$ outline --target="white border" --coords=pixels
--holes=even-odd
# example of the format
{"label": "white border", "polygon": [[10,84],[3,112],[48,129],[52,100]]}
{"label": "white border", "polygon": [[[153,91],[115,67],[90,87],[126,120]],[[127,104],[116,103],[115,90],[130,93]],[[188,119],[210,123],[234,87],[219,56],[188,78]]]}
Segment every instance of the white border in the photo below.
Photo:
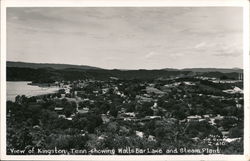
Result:
{"label": "white border", "polygon": [[250,147],[249,149],[250,141],[250,132],[249,128],[250,124],[249,125],[250,117],[250,84],[249,86],[250,80],[250,57],[249,40],[250,36],[249,31],[249,25],[250,17],[249,4],[245,6],[243,12],[244,17],[243,18],[243,57],[244,75],[244,155],[248,156],[248,160],[250,160]]}
{"label": "white border", "polygon": [[[249,120],[250,113],[249,100],[250,95],[249,90],[249,77],[250,75],[249,66],[249,2],[246,0],[175,0],[107,0],[2,0],[1,3],[1,98],[0,96],[1,104],[1,156],[0,160],[238,160],[236,161],[245,160],[250,160],[250,150],[249,145],[250,141]],[[107,156],[93,156],[89,155],[79,156],[74,155],[52,156],[45,155],[43,156],[14,156],[6,155],[6,111],[6,41],[6,7],[133,7],[138,7],[182,7],[189,6],[196,7],[221,6],[244,7],[244,30],[243,34],[244,44],[243,55],[244,63],[244,112],[244,155],[160,155],[136,156],[132,155],[126,156],[121,155]]]}

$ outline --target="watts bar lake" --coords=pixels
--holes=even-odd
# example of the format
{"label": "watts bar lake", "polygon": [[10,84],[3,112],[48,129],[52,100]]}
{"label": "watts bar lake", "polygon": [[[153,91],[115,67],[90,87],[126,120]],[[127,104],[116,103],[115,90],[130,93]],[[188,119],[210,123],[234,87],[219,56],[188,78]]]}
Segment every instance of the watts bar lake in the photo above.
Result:
{"label": "watts bar lake", "polygon": [[57,92],[59,89],[59,87],[54,87],[56,86],[50,87],[41,87],[33,85],[30,85],[28,84],[32,82],[26,81],[7,81],[7,100],[14,101],[15,101],[15,97],[18,95],[24,95],[28,97],[42,95],[46,94],[53,93]]}

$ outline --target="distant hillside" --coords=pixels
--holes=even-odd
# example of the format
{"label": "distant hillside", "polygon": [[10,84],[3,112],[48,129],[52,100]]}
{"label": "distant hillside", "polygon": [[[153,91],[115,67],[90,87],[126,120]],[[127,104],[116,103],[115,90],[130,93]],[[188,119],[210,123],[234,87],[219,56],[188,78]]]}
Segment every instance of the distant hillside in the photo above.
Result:
{"label": "distant hillside", "polygon": [[[38,69],[41,68],[52,68],[58,70],[64,69],[73,70],[80,70],[84,69],[85,70],[94,69],[96,70],[101,69],[103,68],[93,67],[94,66],[80,65],[62,64],[43,63],[37,63],[19,62],[7,61],[7,67],[11,67],[26,68]],[[182,69],[168,68],[160,69],[160,70],[171,71],[188,71],[205,73],[206,72],[213,72],[230,73],[242,73],[243,71],[243,69],[237,68],[186,68]],[[118,69],[116,70],[125,71],[130,71],[128,70]]]}
{"label": "distant hillside", "polygon": [[165,68],[161,70],[174,71],[178,71],[180,69],[170,68]]}
{"label": "distant hillside", "polygon": [[168,78],[172,76],[187,75],[191,72],[185,71],[177,71],[155,70],[129,70],[125,71],[117,70],[102,70],[98,69],[98,70],[94,69],[90,70],[84,70],[72,68],[63,69],[43,68],[34,69],[32,68],[8,67],[7,67],[7,81],[30,81],[44,83],[63,80],[70,80],[70,81],[82,79],[87,79],[106,80],[110,78],[111,77],[116,77],[120,79],[130,80],[134,79],[147,80],[151,80],[161,78]]}
{"label": "distant hillside", "polygon": [[186,71],[199,72],[203,73],[208,72],[214,72],[229,73],[243,73],[243,69],[237,68],[184,68],[186,69],[182,69],[182,71]]}
{"label": "distant hillside", "polygon": [[72,68],[77,69],[83,69],[87,70],[92,69],[101,69],[101,68],[89,66],[83,65],[77,65],[61,64],[44,63],[31,63],[21,62],[17,62],[7,61],[7,67],[11,67],[28,68],[38,69],[41,68],[46,68],[61,69],[65,69],[69,68],[74,69]]}
{"label": "distant hillside", "polygon": [[13,62],[7,62],[7,81],[23,81],[46,82],[51,82],[59,80],[68,80],[89,79],[106,80],[112,77],[116,77],[120,79],[136,79],[147,80],[162,79],[174,77],[178,76],[181,77],[186,77],[195,76],[196,74],[205,76],[212,77],[227,79],[238,79],[238,73],[244,70],[236,68],[230,69],[206,68],[188,68],[180,70],[176,69],[169,68],[157,70],[148,70],[144,69],[136,70],[117,70],[119,69],[108,70],[95,67],[79,65],[59,64],[41,64],[35,63]]}

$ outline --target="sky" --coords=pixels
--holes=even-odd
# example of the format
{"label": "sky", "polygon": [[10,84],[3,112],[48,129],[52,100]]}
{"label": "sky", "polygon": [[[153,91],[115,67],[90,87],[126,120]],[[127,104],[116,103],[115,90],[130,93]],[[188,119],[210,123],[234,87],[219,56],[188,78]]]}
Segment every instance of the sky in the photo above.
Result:
{"label": "sky", "polygon": [[38,63],[55,63],[66,64],[87,65],[109,69],[151,69],[174,68],[204,68],[208,67],[217,68],[243,68],[243,25],[243,13],[242,8],[238,7],[78,7],[74,8],[48,7],[37,7],[19,8],[7,8],[7,60]]}

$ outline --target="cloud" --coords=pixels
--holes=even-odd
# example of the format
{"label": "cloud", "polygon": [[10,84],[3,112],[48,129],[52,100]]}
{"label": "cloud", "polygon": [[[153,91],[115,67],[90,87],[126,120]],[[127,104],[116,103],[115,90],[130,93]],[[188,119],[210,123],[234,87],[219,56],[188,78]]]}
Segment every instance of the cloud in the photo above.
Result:
{"label": "cloud", "polygon": [[239,52],[225,52],[223,53],[215,53],[214,56],[221,57],[237,57],[243,55],[238,53]]}
{"label": "cloud", "polygon": [[148,59],[154,57],[161,54],[158,53],[153,51],[152,51],[144,56],[146,57],[144,58]]}
{"label": "cloud", "polygon": [[199,43],[197,45],[196,44],[194,48],[196,49],[206,46],[206,42],[203,42]]}
{"label": "cloud", "polygon": [[[208,66],[221,66],[222,62],[226,62],[230,65],[235,66],[236,62],[240,63],[242,55],[238,57],[234,56],[242,52],[242,19],[241,17],[242,9],[234,7],[196,7],[192,8],[186,7],[93,7],[60,8],[41,7],[37,8],[16,8],[8,8],[7,11],[8,60],[19,61],[21,57],[23,61],[38,62],[52,62],[68,63],[68,61],[77,64],[85,64],[107,68],[144,68],[151,69],[160,68],[168,66],[179,67],[200,67],[205,60]],[[36,52],[39,48],[40,53]],[[24,54],[20,56],[19,52]]]}

